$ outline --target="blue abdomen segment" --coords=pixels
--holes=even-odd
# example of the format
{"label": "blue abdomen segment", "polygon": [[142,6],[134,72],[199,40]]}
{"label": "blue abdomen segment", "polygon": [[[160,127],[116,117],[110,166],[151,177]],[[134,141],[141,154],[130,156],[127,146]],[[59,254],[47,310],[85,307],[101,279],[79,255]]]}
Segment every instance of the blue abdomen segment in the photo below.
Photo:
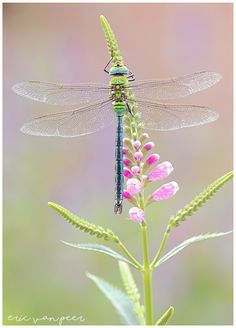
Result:
{"label": "blue abdomen segment", "polygon": [[116,139],[115,164],[116,178],[115,176],[116,191],[116,195],[114,211],[117,214],[121,214],[122,212],[123,189],[124,180],[123,175],[123,155],[122,151],[123,145],[123,125],[122,127],[123,112],[121,115],[117,114],[117,120]]}

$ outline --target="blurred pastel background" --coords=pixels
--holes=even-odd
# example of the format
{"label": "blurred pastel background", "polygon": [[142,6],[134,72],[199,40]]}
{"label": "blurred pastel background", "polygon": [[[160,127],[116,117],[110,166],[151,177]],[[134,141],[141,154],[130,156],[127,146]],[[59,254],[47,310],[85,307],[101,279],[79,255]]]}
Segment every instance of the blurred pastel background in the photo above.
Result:
{"label": "blurred pastel background", "polygon": [[[209,106],[220,113],[220,119],[215,123],[199,127],[171,132],[150,132],[162,161],[171,161],[175,169],[170,178],[178,182],[180,190],[175,197],[168,201],[153,205],[148,211],[148,218],[151,254],[154,255],[169,216],[173,214],[216,178],[232,169],[232,4],[59,4],[4,4],[4,161],[4,324],[31,324],[33,323],[8,321],[8,315],[26,315],[31,317],[73,315],[85,317],[85,325],[104,325],[119,324],[119,318],[107,300],[85,275],[86,271],[102,277],[113,284],[122,287],[116,263],[108,257],[70,248],[62,244],[60,240],[72,242],[98,242],[94,239],[76,230],[48,208],[47,201],[53,201],[62,205],[86,219],[113,230],[141,261],[141,237],[138,225],[126,219],[129,207],[127,203],[122,216],[113,215],[114,165],[114,126],[96,134],[73,139],[32,137],[21,134],[19,130],[23,123],[38,115],[59,110],[59,109],[19,97],[11,91],[11,85],[24,80],[38,80],[69,83],[92,81],[108,83],[109,79],[103,69],[109,58],[99,19],[100,14],[105,15],[114,30],[126,63],[138,79],[153,78],[164,78],[192,73],[196,71],[211,70],[219,72],[223,77],[222,81],[210,89],[183,100],[183,102]],[[191,246],[161,267],[154,275],[155,318],[159,316],[172,304],[175,308],[175,315],[170,323],[178,325],[232,325],[232,236],[227,236]],[[166,251],[186,239],[204,232],[228,231],[232,229],[232,181],[202,209],[173,231],[166,247]],[[141,277],[135,273],[137,281],[141,289]],[[67,322],[67,324],[82,324],[79,322]]]}

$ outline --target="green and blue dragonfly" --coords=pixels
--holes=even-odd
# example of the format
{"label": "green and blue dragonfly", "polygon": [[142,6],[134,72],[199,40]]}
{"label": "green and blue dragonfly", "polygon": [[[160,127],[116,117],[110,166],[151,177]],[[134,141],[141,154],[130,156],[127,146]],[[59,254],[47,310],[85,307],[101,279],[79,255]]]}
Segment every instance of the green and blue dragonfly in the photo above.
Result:
{"label": "green and blue dragonfly", "polygon": [[164,100],[170,100],[187,96],[208,88],[217,83],[222,78],[218,73],[205,71],[179,77],[161,80],[151,80],[135,81],[133,75],[123,63],[115,63],[108,72],[105,68],[104,70],[112,77],[109,85],[97,83],[62,84],[37,81],[31,81],[19,83],[13,86],[12,90],[19,95],[37,101],[58,106],[70,106],[71,110],[64,111],[41,116],[30,121],[22,126],[21,131],[26,134],[40,136],[76,137],[92,133],[103,129],[111,125],[116,117],[116,191],[114,212],[117,213],[122,213],[123,187],[123,156],[122,152],[123,142],[123,133],[122,120],[125,113],[132,115],[130,108],[134,100],[130,98],[128,90],[131,89],[135,97],[135,101],[142,115],[142,120],[146,127],[144,128],[162,131],[173,130],[205,124],[214,121],[218,118],[218,113],[206,107],[193,105],[168,104],[158,102]]}

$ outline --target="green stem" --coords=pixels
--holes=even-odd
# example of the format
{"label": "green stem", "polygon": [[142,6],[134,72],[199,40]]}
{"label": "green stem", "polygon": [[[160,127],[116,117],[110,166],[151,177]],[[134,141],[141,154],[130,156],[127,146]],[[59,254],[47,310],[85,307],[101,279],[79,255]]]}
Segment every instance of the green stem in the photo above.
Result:
{"label": "green stem", "polygon": [[169,223],[164,234],[159,248],[155,257],[152,262],[150,267],[151,267],[152,271],[154,269],[156,264],[160,257],[164,247],[166,243],[170,233],[171,225],[170,227]]}
{"label": "green stem", "polygon": [[153,323],[153,311],[152,290],[152,270],[150,266],[149,258],[149,254],[147,238],[147,226],[145,222],[143,221],[141,225],[142,232],[143,250],[144,265],[143,276],[144,285],[145,299],[145,303],[146,323],[148,325],[152,325]]}
{"label": "green stem", "polygon": [[143,269],[142,265],[133,257],[124,245],[120,240],[118,240],[118,244],[121,249],[124,253],[130,260],[135,266],[139,271],[142,271]]}

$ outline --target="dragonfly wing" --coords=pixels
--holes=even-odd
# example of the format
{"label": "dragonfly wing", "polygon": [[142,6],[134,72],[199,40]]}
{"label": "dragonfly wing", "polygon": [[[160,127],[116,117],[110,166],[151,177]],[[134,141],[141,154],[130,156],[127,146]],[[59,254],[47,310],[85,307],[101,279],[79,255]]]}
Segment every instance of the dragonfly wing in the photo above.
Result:
{"label": "dragonfly wing", "polygon": [[218,113],[206,107],[191,105],[164,104],[163,104],[146,100],[138,100],[137,98],[138,107],[142,114],[142,120],[144,123],[146,128],[156,130],[164,131],[182,129],[180,128],[196,126],[206,124],[215,121],[219,117]]}
{"label": "dragonfly wing", "polygon": [[56,84],[47,82],[35,81],[30,81],[17,84],[12,87],[13,91],[19,95],[25,97],[38,101],[53,105],[68,106],[74,106],[83,105],[89,102],[95,102],[103,99],[109,96],[109,92],[110,88],[106,85],[93,83],[69,84]]}
{"label": "dragonfly wing", "polygon": [[111,105],[111,100],[107,99],[102,102],[92,104],[88,106],[82,107],[74,110],[51,114],[39,117],[25,124],[21,129],[22,132],[26,134],[40,136],[51,136],[70,137],[74,137],[92,133],[100,130],[110,125],[113,121],[115,116]]}
{"label": "dragonfly wing", "polygon": [[175,77],[170,79],[162,80],[149,80],[139,81],[129,84],[133,90],[136,97],[155,100],[167,100],[179,98],[184,97],[208,88],[220,81],[221,75],[215,72],[205,71],[179,77]]}

